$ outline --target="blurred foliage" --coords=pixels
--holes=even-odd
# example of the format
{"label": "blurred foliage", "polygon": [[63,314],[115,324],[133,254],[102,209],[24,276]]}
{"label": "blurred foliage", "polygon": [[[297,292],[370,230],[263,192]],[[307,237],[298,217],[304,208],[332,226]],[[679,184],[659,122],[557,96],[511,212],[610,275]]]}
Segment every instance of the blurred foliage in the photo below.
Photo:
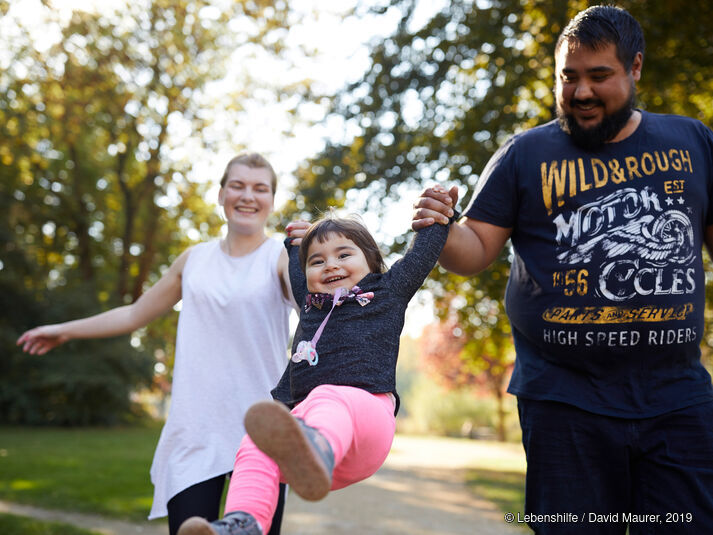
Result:
{"label": "blurred foliage", "polygon": [[[510,135],[554,119],[554,45],[561,30],[576,13],[591,4],[582,0],[502,0],[494,2],[452,0],[439,12],[423,19],[429,3],[416,0],[384,0],[377,12],[398,14],[400,21],[394,34],[371,45],[371,66],[362,78],[344,89],[334,100],[331,121],[342,120],[344,137],[327,141],[325,150],[301,166],[294,200],[286,207],[284,217],[314,217],[330,206],[342,207],[350,199],[366,198],[362,206],[351,205],[352,209],[380,210],[385,216],[393,202],[410,191],[419,191],[430,183],[459,184],[462,199],[469,200],[481,170],[498,147]],[[689,115],[713,127],[713,3],[699,0],[678,5],[640,0],[624,0],[618,2],[641,22],[647,42],[642,79],[639,85],[639,105],[649,111]],[[462,356],[467,373],[492,365],[508,368],[513,358],[509,327],[502,302],[510,264],[510,250],[507,246],[493,266],[479,275],[465,279],[440,270],[425,284],[435,295],[439,318],[457,321],[467,341]],[[408,239],[396,235],[391,251],[402,251]],[[707,343],[713,342],[713,321],[708,321]],[[369,193],[362,197],[354,195],[354,189]]]}
{"label": "blurred foliage", "polygon": [[[403,433],[427,434],[513,441],[519,440],[520,434],[514,397],[509,396],[496,397],[490,394],[487,375],[479,372],[470,374],[467,366],[463,366],[461,355],[455,351],[464,344],[463,337],[454,335],[453,330],[448,331],[453,325],[435,323],[427,327],[417,340],[405,334],[401,339],[397,369],[397,389],[402,401],[397,420],[397,429]],[[440,356],[443,362],[436,357],[438,342],[449,337]],[[504,393],[504,378],[500,387],[501,394]],[[431,337],[434,331],[440,332],[439,336]]]}
{"label": "blurred foliage", "polygon": [[[514,353],[511,346],[509,326],[505,315],[500,312],[497,301],[488,298],[474,291],[471,295],[475,302],[458,307],[457,313],[439,323],[431,324],[424,329],[421,339],[421,356],[425,366],[435,374],[446,388],[453,390],[467,388],[487,393],[494,402],[494,426],[498,440],[507,440],[505,398],[506,388],[514,362]],[[485,326],[478,324],[482,317],[490,317],[491,323]],[[471,317],[466,314],[473,309],[479,310],[479,317]]]}
{"label": "blurred foliage", "polygon": [[[280,52],[289,10],[287,2],[198,0],[143,0],[94,12],[74,10],[69,17],[43,3],[31,21],[17,18],[12,5],[0,4],[0,31],[5,39],[0,62],[0,286],[4,306],[0,315],[0,421],[76,424],[114,421],[129,410],[128,392],[152,381],[155,354],[171,365],[176,322],[175,313],[156,321],[135,335],[130,346],[126,337],[110,341],[74,343],[43,358],[23,356],[13,344],[21,332],[36,325],[81,317],[134,301],[187,246],[216,235],[222,222],[205,193],[220,179],[207,183],[190,180],[196,145],[210,145],[199,136],[211,119],[211,103],[204,98],[206,85],[223,77],[231,52],[240,46],[275,53]],[[223,115],[240,108],[251,93],[251,78],[246,76]],[[186,142],[186,130],[199,141]],[[164,388],[168,377],[156,377]]]}
{"label": "blurred foliage", "polygon": [[517,441],[520,437],[515,401],[512,395],[506,398],[504,404],[504,424],[499,421],[497,401],[492,397],[478,396],[471,387],[462,387],[454,389],[447,389],[434,377],[422,372],[413,382],[409,389],[401,392],[403,414],[400,412],[397,424],[399,432],[410,434],[433,434],[443,436],[461,437],[477,439],[500,440],[497,434],[498,426],[503,425],[505,430],[504,434],[507,441]]}
{"label": "blurred foliage", "polygon": [[[37,391],[43,400],[57,400],[62,388],[51,367],[71,357],[96,369],[83,368],[102,387],[68,387],[76,398],[105,399],[113,407],[116,387],[112,373],[129,382],[152,381],[150,367],[156,354],[170,366],[176,318],[173,314],[155,322],[128,342],[77,343],[40,360],[21,356],[13,344],[19,333],[34,325],[91,314],[135,299],[186,246],[215,234],[221,222],[204,198],[208,185],[189,180],[194,152],[176,150],[175,141],[181,131],[202,132],[210,120],[201,90],[224,75],[228,54],[239,47],[281,53],[291,10],[287,1],[142,0],[99,14],[76,11],[68,20],[43,6],[33,29],[15,20],[10,2],[0,1],[0,32],[5,38],[0,60],[0,286],[4,306],[0,313],[1,391],[0,420],[10,418],[6,399],[26,397],[15,406],[28,405]],[[371,68],[335,98],[330,120],[342,120],[344,137],[330,140],[323,151],[297,170],[298,187],[282,218],[310,217],[347,201],[349,190],[366,192],[369,208],[387,210],[393,200],[432,181],[461,184],[461,198],[469,198],[480,171],[497,147],[511,134],[552,119],[553,46],[562,25],[589,3],[582,0],[502,0],[497,2],[451,1],[442,11],[424,19],[422,13],[431,3],[417,0],[383,0],[375,10],[400,16],[395,34],[371,44]],[[700,0],[680,4],[626,0],[620,2],[642,23],[647,41],[643,77],[639,85],[640,106],[652,111],[682,113],[713,125],[713,4]],[[455,318],[470,341],[467,359],[498,353],[503,364],[510,358],[509,332],[501,301],[509,267],[508,248],[488,271],[467,280],[441,272],[430,281],[441,318]],[[225,113],[235,112],[252,95],[249,72],[225,102]],[[67,365],[64,382],[71,385],[82,366]],[[44,401],[42,408],[23,409],[26,414],[47,414],[54,402]],[[50,47],[37,46],[37,35],[58,37]],[[397,235],[391,250],[402,251],[407,238]],[[37,377],[36,385],[23,390],[22,378]]]}

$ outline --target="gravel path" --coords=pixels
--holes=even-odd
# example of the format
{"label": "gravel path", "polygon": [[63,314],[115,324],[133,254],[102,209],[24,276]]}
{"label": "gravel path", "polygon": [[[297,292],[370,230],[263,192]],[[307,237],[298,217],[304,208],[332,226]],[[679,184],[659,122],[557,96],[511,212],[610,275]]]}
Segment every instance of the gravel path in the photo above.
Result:
{"label": "gravel path", "polygon": [[[361,535],[365,533],[381,535],[524,535],[527,531],[505,523],[502,514],[491,503],[479,498],[466,488],[463,482],[463,468],[469,465],[473,459],[493,456],[494,447],[475,441],[442,441],[425,438],[405,437],[399,435],[385,464],[376,474],[367,480],[342,490],[331,493],[321,502],[305,502],[293,493],[288,497],[282,531],[283,535]],[[0,501],[0,511],[77,525],[107,535],[167,535],[167,528],[164,521],[129,523],[97,516],[44,510]],[[520,448],[514,446],[503,451],[499,446],[497,457],[511,456],[510,462],[524,462]]]}
{"label": "gravel path", "polygon": [[[288,498],[282,532],[286,535],[354,535],[367,533],[386,535],[522,535],[527,531],[508,524],[503,520],[503,514],[490,502],[480,499],[465,487],[463,469],[479,456],[493,456],[493,446],[471,441],[444,441],[398,435],[385,464],[374,476],[353,486],[331,493],[321,502],[305,502],[292,493]],[[507,448],[504,453],[498,448],[498,457],[511,456],[510,462],[524,462],[520,447]]]}

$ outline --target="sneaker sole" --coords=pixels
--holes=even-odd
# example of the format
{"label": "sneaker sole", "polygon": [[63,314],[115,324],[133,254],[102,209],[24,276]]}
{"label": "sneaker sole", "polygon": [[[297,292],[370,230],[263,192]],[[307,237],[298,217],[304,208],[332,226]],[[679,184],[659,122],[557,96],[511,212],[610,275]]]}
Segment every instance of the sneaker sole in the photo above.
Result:
{"label": "sneaker sole", "polygon": [[331,487],[331,476],[327,471],[319,455],[311,445],[302,431],[298,422],[283,404],[271,401],[255,403],[247,412],[245,418],[245,427],[249,435],[258,448],[276,462],[285,480],[298,495],[307,501],[319,501],[327,495]]}
{"label": "sneaker sole", "polygon": [[176,535],[216,535],[216,533],[205,519],[200,517],[191,517],[182,523]]}

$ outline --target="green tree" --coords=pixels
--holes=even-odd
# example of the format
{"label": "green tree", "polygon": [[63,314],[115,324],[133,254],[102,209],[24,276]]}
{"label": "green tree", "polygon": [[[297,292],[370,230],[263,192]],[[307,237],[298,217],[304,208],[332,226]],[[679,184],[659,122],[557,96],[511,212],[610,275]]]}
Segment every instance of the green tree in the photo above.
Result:
{"label": "green tree", "polygon": [[[590,3],[580,0],[504,0],[496,2],[450,1],[445,8],[422,21],[426,3],[415,0],[395,0],[384,2],[380,12],[395,11],[401,19],[393,35],[371,46],[371,66],[361,79],[345,88],[335,99],[332,111],[355,136],[328,142],[324,150],[301,167],[295,199],[287,208],[287,215],[314,215],[329,205],[344,206],[350,188],[370,192],[368,209],[384,210],[407,190],[420,190],[431,181],[461,185],[461,208],[470,197],[479,174],[496,149],[509,135],[553,119],[554,42],[569,18]],[[640,106],[652,111],[680,113],[699,118],[710,126],[713,121],[713,35],[708,26],[713,17],[713,4],[699,0],[671,9],[661,1],[625,0],[618,2],[640,20],[648,42],[642,80],[639,85]],[[509,330],[501,301],[509,271],[510,251],[507,247],[489,270],[467,280],[440,271],[427,285],[434,292],[441,318],[457,317],[475,346],[493,340],[487,353],[505,367],[511,358]],[[484,349],[478,348],[468,353],[476,367]],[[403,248],[406,238],[397,236],[393,249]]]}
{"label": "green tree", "polygon": [[[212,104],[206,99],[208,84],[223,77],[229,56],[236,48],[274,53],[281,48],[290,12],[287,2],[186,0],[143,0],[99,13],[75,11],[69,17],[46,6],[29,22],[23,22],[5,1],[0,7],[0,28],[6,45],[0,57],[0,201],[3,215],[0,225],[0,284],[12,298],[0,315],[1,354],[0,420],[58,423],[88,423],[114,420],[129,409],[129,391],[152,380],[155,350],[171,355],[176,316],[155,322],[129,344],[127,339],[67,345],[45,358],[24,357],[14,346],[14,340],[26,327],[83,316],[134,300],[186,246],[216,234],[221,223],[212,203],[205,198],[210,184],[190,179],[195,156],[185,132],[201,133],[209,124]],[[235,102],[222,113],[238,111],[253,83],[248,76],[234,92]]]}

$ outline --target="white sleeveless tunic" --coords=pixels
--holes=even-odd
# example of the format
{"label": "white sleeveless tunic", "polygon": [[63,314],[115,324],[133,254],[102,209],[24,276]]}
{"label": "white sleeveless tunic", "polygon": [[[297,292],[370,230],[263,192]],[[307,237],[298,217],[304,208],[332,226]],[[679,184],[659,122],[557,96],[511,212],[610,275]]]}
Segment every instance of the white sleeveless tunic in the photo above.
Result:
{"label": "white sleeveless tunic", "polygon": [[167,516],[167,501],[178,493],[195,484],[232,471],[236,452],[244,435],[243,417],[246,411],[256,401],[270,398],[269,392],[277,383],[287,364],[290,303],[284,298],[277,272],[277,265],[283,244],[268,238],[258,249],[243,257],[230,257],[221,250],[219,240],[198,244],[191,250],[182,273],[182,309],[179,316],[170,411],[159,440],[151,469],[151,479],[155,488],[153,503],[149,519]]}

